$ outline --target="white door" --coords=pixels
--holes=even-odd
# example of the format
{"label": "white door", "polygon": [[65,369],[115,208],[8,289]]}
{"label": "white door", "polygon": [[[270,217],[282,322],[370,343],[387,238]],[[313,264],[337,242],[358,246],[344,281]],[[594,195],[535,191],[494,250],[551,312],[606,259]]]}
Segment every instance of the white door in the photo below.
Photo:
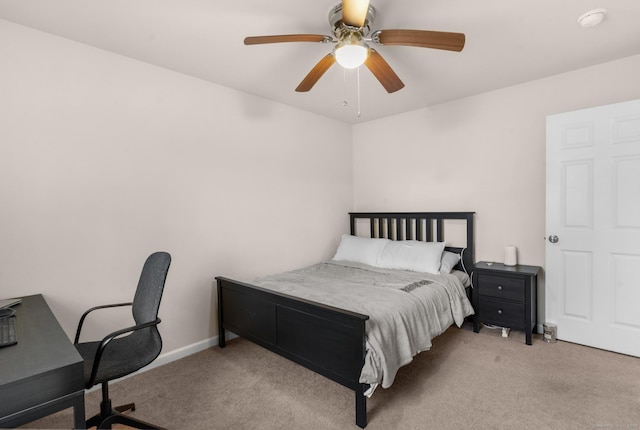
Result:
{"label": "white door", "polygon": [[545,302],[545,320],[557,324],[557,335],[559,339],[640,357],[640,100],[555,115],[547,117],[546,259]]}

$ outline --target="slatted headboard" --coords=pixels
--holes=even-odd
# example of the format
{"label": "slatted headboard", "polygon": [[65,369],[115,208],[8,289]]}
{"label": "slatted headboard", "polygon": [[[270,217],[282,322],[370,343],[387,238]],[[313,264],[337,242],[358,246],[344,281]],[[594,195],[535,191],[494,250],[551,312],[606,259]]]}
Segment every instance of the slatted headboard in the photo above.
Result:
{"label": "slatted headboard", "polygon": [[444,249],[458,253],[462,253],[462,261],[456,268],[471,273],[475,262],[474,255],[474,224],[473,219],[475,212],[354,212],[350,212],[350,229],[352,236],[357,234],[357,221],[364,219],[369,221],[369,237],[376,238],[387,238],[393,240],[413,240],[446,242],[445,231],[445,220],[462,220],[466,222],[466,244],[460,247],[448,246]]}

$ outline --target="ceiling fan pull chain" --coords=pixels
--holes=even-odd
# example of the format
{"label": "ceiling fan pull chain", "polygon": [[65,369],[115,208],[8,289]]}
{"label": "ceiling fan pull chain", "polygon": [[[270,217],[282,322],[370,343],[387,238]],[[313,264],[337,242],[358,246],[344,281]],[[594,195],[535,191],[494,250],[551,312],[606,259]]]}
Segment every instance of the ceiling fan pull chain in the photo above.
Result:
{"label": "ceiling fan pull chain", "polygon": [[358,107],[357,117],[360,118],[361,116],[360,94],[360,67],[358,67],[357,70],[357,109]]}
{"label": "ceiling fan pull chain", "polygon": [[343,107],[347,107],[348,103],[347,98],[347,76],[346,78],[347,71],[344,67],[343,69],[343,88],[344,92],[343,96],[343,101],[342,103]]}

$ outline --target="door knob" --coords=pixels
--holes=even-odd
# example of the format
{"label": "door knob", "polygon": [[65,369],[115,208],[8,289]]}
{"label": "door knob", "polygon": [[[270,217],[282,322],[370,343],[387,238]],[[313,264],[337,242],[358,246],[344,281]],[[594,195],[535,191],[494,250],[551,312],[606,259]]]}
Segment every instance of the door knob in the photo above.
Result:
{"label": "door knob", "polygon": [[558,236],[554,235],[552,235],[548,237],[549,241],[549,242],[553,243],[557,243],[559,240]]}

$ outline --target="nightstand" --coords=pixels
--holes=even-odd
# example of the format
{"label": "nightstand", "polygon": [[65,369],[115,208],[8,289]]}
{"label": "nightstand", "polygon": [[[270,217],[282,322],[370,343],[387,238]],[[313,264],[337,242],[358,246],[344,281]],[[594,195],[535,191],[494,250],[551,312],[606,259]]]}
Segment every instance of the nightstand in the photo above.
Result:
{"label": "nightstand", "polygon": [[537,277],[541,268],[537,266],[518,265],[514,266],[506,266],[501,263],[478,262],[475,266],[472,276],[473,283],[472,300],[475,313],[473,318],[474,332],[479,332],[481,323],[525,331],[527,345],[532,345],[532,331],[536,328],[537,308]]}

